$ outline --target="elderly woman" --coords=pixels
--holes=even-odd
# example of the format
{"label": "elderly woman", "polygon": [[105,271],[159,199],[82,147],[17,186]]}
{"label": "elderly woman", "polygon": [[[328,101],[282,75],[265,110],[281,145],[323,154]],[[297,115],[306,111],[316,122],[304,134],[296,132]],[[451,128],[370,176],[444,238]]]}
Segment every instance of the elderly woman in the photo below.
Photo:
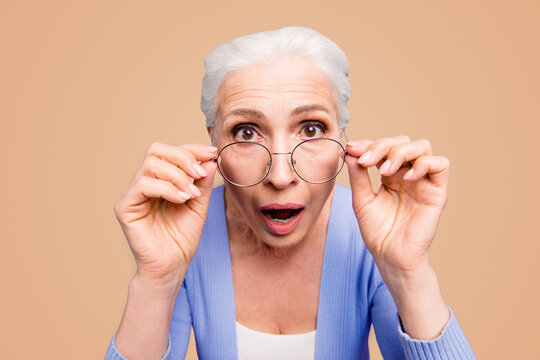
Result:
{"label": "elderly woman", "polygon": [[[349,118],[346,104],[350,94],[348,58],[336,44],[313,30],[296,26],[244,36],[214,49],[206,58],[201,101],[212,146],[152,144],[130,185],[115,205],[115,212],[135,258],[138,269],[129,284],[129,294],[120,326],[110,342],[106,359],[184,359],[193,326],[199,359],[369,359],[368,336],[372,322],[381,351],[385,359],[471,359],[475,356],[453,312],[443,298],[435,274],[428,261],[428,252],[447,199],[449,164],[447,158],[433,155],[428,140],[411,141],[406,135],[374,140],[342,141]],[[377,165],[383,185],[374,194],[367,169]],[[335,178],[346,162],[351,188],[335,185]],[[224,178],[224,184],[213,189],[213,180],[218,170]]]}

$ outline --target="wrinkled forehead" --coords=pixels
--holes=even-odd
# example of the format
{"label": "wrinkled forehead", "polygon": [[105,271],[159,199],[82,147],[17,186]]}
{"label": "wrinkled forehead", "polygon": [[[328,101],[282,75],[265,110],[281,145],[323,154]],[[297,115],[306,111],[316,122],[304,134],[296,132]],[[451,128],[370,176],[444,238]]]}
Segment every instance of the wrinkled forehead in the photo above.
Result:
{"label": "wrinkled forehead", "polygon": [[247,110],[251,109],[270,118],[275,117],[282,117],[289,113],[291,117],[301,109],[311,109],[315,111],[326,111],[330,119],[334,121],[337,127],[337,111],[334,88],[326,74],[309,61],[300,57],[277,58],[230,73],[226,76],[218,93],[218,103],[216,117],[218,128],[221,122],[227,120],[229,114],[237,113],[242,109]]}

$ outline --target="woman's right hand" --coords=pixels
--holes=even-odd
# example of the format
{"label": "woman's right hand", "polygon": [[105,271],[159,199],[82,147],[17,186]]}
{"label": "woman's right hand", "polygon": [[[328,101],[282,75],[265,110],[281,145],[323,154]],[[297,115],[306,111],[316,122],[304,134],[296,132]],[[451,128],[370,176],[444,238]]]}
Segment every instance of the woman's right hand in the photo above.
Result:
{"label": "woman's right hand", "polygon": [[[207,214],[209,201],[213,185],[213,180],[217,166],[212,160],[218,154],[215,147],[203,145],[188,145],[174,146],[161,143],[155,143],[150,146],[142,164],[126,190],[114,205],[115,214],[127,239],[137,265],[137,275],[142,276],[145,280],[158,283],[166,283],[175,282],[182,279],[197,249]],[[193,185],[190,179],[194,179]]]}

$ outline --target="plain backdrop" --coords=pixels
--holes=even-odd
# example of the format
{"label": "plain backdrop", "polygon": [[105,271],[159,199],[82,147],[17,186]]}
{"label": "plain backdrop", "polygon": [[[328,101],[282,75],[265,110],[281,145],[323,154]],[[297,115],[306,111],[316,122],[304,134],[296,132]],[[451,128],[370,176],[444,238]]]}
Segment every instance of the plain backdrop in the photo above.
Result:
{"label": "plain backdrop", "polygon": [[[113,213],[113,205],[129,183],[150,144],[156,141],[172,144],[209,143],[199,102],[204,57],[217,45],[249,33],[291,25],[310,26],[335,41],[347,53],[351,66],[352,95],[349,104],[352,119],[347,132],[349,139],[373,139],[401,134],[430,140],[435,154],[450,158],[451,170],[448,202],[429,258],[439,277],[444,296],[454,310],[479,359],[540,359],[538,323],[540,319],[538,208],[538,123],[540,119],[540,7],[538,1],[281,1],[61,1],[45,1],[2,1],[0,8],[0,96],[1,142],[0,359],[102,359],[123,314],[129,280],[136,268],[131,253]],[[376,342],[371,339],[373,358],[378,359]],[[188,358],[195,360],[193,341]],[[338,182],[348,184],[345,172]]]}

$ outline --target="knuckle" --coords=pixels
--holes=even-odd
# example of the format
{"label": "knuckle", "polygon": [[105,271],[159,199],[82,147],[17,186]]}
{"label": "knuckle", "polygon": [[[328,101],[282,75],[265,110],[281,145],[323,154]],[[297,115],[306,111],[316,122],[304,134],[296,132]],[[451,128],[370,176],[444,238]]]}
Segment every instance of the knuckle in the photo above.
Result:
{"label": "knuckle", "polygon": [[114,203],[113,208],[114,212],[117,217],[120,214],[122,207],[121,201],[119,200],[118,200]]}
{"label": "knuckle", "polygon": [[426,158],[427,157],[418,157],[414,162],[414,167],[421,168],[425,168],[427,166],[428,162]]}
{"label": "knuckle", "polygon": [[114,212],[116,219],[122,223],[124,218],[125,206],[123,198],[119,198],[115,203],[113,207]]}
{"label": "knuckle", "polygon": [[183,159],[187,161],[188,160],[191,158],[194,158],[195,145],[189,144],[186,144],[178,146],[178,150],[179,158],[181,155],[182,159]]}
{"label": "knuckle", "polygon": [[450,166],[450,161],[447,157],[443,156],[439,156],[440,159],[446,168],[449,168]]}
{"label": "knuckle", "polygon": [[150,156],[145,160],[145,164],[144,166],[147,173],[152,175],[154,178],[158,178],[157,173],[158,175],[158,161],[159,161],[156,157],[152,156]]}
{"label": "knuckle", "polygon": [[178,146],[178,149],[184,152],[187,151],[191,151],[192,147],[192,144],[183,144]]}
{"label": "knuckle", "polygon": [[422,145],[427,148],[431,148],[431,142],[427,139],[423,138],[416,141]]}
{"label": "knuckle", "polygon": [[162,143],[158,142],[154,142],[149,146],[147,154],[149,155],[158,154],[160,150],[162,147]]}
{"label": "knuckle", "polygon": [[149,184],[148,179],[149,181],[148,177],[144,176],[141,176],[136,180],[134,184],[134,188],[139,191],[142,189],[146,188]]}
{"label": "knuckle", "polygon": [[396,136],[396,138],[404,140],[409,142],[411,141],[409,137],[406,135],[403,134]]}
{"label": "knuckle", "polygon": [[178,153],[178,162],[177,166],[183,169],[186,166],[188,166],[191,157],[186,152],[186,151],[182,151]]}
{"label": "knuckle", "polygon": [[369,144],[368,150],[370,150],[374,153],[377,153],[381,151],[384,147],[385,143],[384,139],[377,139],[379,140],[375,140],[370,146]]}
{"label": "knuckle", "polygon": [[183,172],[181,171],[180,171],[173,174],[172,173],[169,181],[178,187],[179,186],[185,185],[187,183],[187,179],[185,179],[185,176]]}
{"label": "knuckle", "polygon": [[382,137],[384,138],[380,138],[373,141],[372,146],[380,146],[380,145],[388,142],[391,138],[387,137]]}
{"label": "knuckle", "polygon": [[395,159],[399,159],[404,157],[403,153],[403,149],[402,147],[398,145],[394,145],[389,150],[387,158]]}

